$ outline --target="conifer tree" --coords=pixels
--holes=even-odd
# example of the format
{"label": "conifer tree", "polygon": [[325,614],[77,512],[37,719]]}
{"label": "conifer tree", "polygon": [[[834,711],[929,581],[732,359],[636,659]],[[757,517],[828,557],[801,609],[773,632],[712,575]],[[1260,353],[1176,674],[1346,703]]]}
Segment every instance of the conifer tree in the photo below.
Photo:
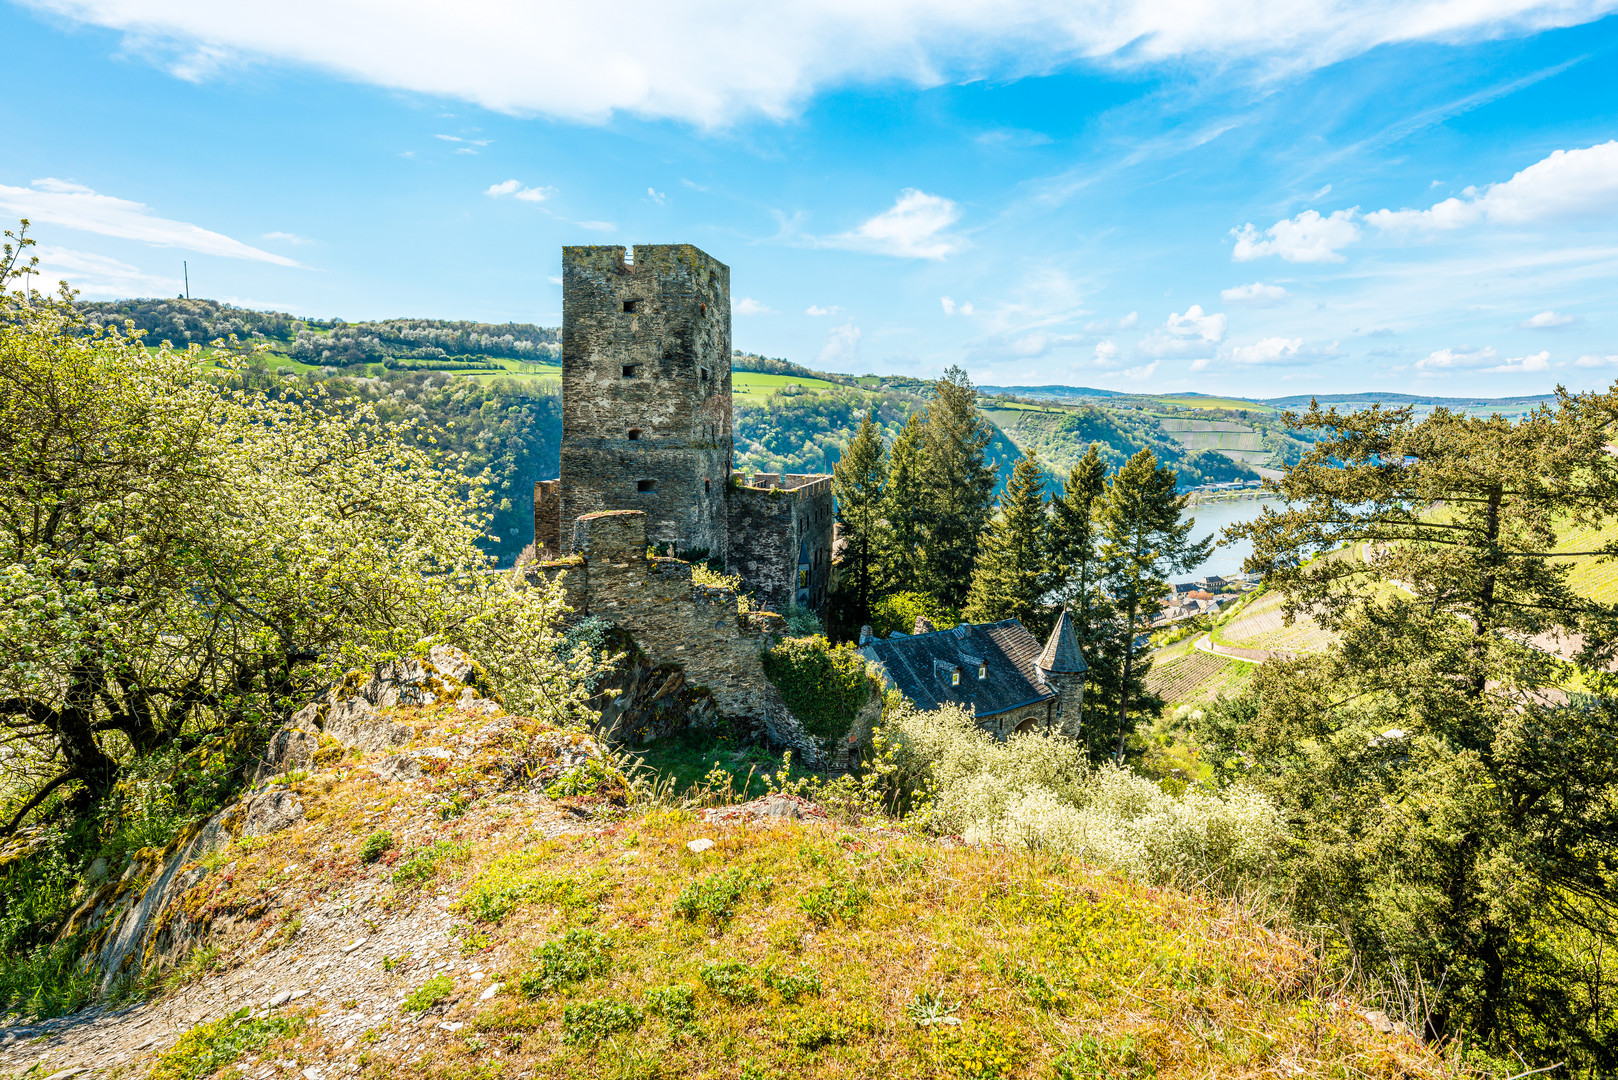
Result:
{"label": "conifer tree", "polygon": [[887,524],[880,562],[884,583],[895,592],[915,591],[921,581],[918,570],[925,533],[925,499],[924,476],[926,469],[923,416],[918,412],[911,415],[890,449],[888,475],[883,504],[883,517]]}
{"label": "conifer tree", "polygon": [[926,538],[922,568],[923,584],[948,608],[958,610],[965,600],[977,558],[979,539],[992,513],[991,499],[996,477],[984,454],[992,438],[992,427],[977,414],[975,389],[963,369],[953,366],[936,382],[924,429]]}
{"label": "conifer tree", "polygon": [[884,520],[884,493],[888,478],[887,448],[872,414],[868,412],[843,456],[833,468],[838,522],[841,527],[844,565],[851,576],[852,606],[849,621],[856,626],[869,620],[873,591],[880,582],[880,559],[886,543],[887,524]]}
{"label": "conifer tree", "polygon": [[1123,643],[1114,710],[1116,725],[1115,760],[1122,762],[1132,706],[1162,707],[1146,697],[1143,683],[1150,666],[1150,657],[1136,656],[1135,636],[1149,627],[1169,586],[1164,575],[1193,567],[1205,560],[1213,539],[1190,541],[1195,519],[1178,520],[1188,498],[1177,494],[1177,474],[1171,469],[1160,466],[1150,448],[1139,451],[1113,476],[1097,510],[1105,588],[1117,611],[1116,630]]}
{"label": "conifer tree", "polygon": [[1046,545],[1047,532],[1044,478],[1035,453],[1031,449],[1015,465],[1012,477],[1000,500],[1000,508],[981,540],[964,615],[969,622],[992,622],[1016,617],[1036,635],[1043,636],[1051,623],[1047,608],[1040,602],[1053,582]]}
{"label": "conifer tree", "polygon": [[1052,590],[1065,605],[1074,624],[1075,637],[1090,669],[1080,726],[1092,754],[1105,753],[1105,745],[1096,746],[1097,725],[1086,717],[1110,717],[1118,699],[1118,678],[1121,673],[1124,650],[1118,647],[1117,612],[1101,586],[1102,571],[1095,511],[1106,489],[1107,463],[1093,442],[1082,459],[1072,467],[1060,494],[1051,499],[1047,543],[1053,579]]}

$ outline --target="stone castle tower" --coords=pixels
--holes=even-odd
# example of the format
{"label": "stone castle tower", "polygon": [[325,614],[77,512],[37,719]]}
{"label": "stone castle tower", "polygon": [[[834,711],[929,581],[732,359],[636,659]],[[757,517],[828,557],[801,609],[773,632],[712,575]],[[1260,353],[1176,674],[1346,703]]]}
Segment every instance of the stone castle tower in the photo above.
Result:
{"label": "stone castle tower", "polygon": [[662,552],[671,543],[681,558],[728,560],[728,529],[725,487],[733,459],[731,416],[731,311],[728,267],[691,245],[635,245],[632,260],[620,246],[564,246],[562,358],[563,431],[555,519],[537,523],[550,534],[535,541],[558,552],[571,546],[571,537],[561,534],[580,515],[612,510],[644,510],[649,541]]}
{"label": "stone castle tower", "polygon": [[560,478],[535,483],[535,547],[544,559],[575,551],[575,522],[582,516],[612,511],[643,511],[648,543],[688,561],[714,561],[742,577],[745,589],[766,609],[782,611],[795,604],[821,613],[831,584],[834,494],[828,474],[733,474],[731,314],[728,267],[691,245],[637,245],[630,259],[619,245],[563,247],[562,412]]}

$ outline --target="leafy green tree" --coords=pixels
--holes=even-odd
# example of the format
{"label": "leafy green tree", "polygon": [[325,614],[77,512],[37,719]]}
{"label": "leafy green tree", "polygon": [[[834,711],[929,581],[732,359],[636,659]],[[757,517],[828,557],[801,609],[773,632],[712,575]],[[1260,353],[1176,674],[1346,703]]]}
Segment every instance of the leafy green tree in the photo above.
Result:
{"label": "leafy green tree", "polygon": [[926,537],[921,571],[923,584],[949,608],[958,610],[965,601],[978,553],[979,540],[991,516],[995,474],[984,453],[993,438],[993,429],[976,411],[976,391],[963,368],[951,367],[935,384],[933,398],[926,411],[923,440],[925,448],[923,480]]}
{"label": "leafy green tree", "polygon": [[883,513],[887,525],[882,577],[893,591],[913,591],[919,584],[919,565],[925,537],[925,486],[926,460],[922,416],[913,412],[891,447]]}
{"label": "leafy green tree", "polygon": [[[1321,434],[1317,444],[1277,485],[1288,504],[1226,534],[1253,540],[1248,565],[1285,596],[1289,615],[1308,613],[1339,638],[1327,655],[1266,667],[1223,731],[1224,750],[1285,800],[1300,833],[1294,863],[1302,916],[1337,928],[1365,971],[1426,981],[1429,1037],[1465,1034],[1501,1057],[1522,1052],[1536,1065],[1565,1061],[1584,1075],[1611,1074],[1618,1065],[1611,963],[1587,958],[1611,953],[1618,910],[1618,678],[1611,671],[1618,646],[1618,606],[1582,596],[1568,583],[1572,560],[1611,561],[1618,551],[1607,530],[1618,515],[1618,463],[1608,446],[1618,410],[1618,388],[1605,394],[1566,395],[1515,423],[1436,410],[1418,421],[1409,409],[1311,410],[1288,421]],[[1570,700],[1565,687],[1596,691]]]}
{"label": "leafy green tree", "polygon": [[411,424],[383,422],[368,406],[334,409],[324,387],[288,381],[276,396],[230,386],[199,350],[145,349],[138,340],[86,326],[65,287],[58,298],[2,291],[19,269],[10,253],[0,265],[0,586],[0,725],[8,736],[6,832],[58,792],[81,812],[111,794],[124,769],[156,753],[240,762],[267,725],[345,671],[431,639],[468,646],[519,701],[563,720],[577,714],[584,698],[554,650],[561,601],[555,589],[516,589],[507,577],[490,575],[478,542],[487,526],[481,492]]}
{"label": "leafy green tree", "polygon": [[1212,540],[1190,541],[1194,520],[1178,520],[1188,498],[1177,494],[1175,471],[1159,465],[1151,450],[1140,450],[1113,476],[1095,514],[1100,531],[1104,586],[1116,610],[1115,631],[1122,651],[1114,709],[1116,732],[1115,760],[1122,762],[1133,710],[1162,708],[1146,691],[1143,682],[1151,663],[1134,645],[1135,637],[1149,628],[1169,587],[1165,574],[1189,569],[1205,560]]}
{"label": "leafy green tree", "polygon": [[[1094,442],[1071,469],[1059,495],[1051,500],[1047,542],[1053,574],[1053,591],[1066,607],[1073,621],[1076,638],[1090,668],[1084,704],[1086,716],[1111,717],[1118,704],[1118,684],[1125,650],[1118,647],[1117,611],[1102,587],[1103,570],[1099,552],[1100,534],[1094,515],[1106,489],[1107,460]],[[1095,724],[1081,718],[1081,729],[1093,756],[1097,753]]]}
{"label": "leafy green tree", "polygon": [[868,413],[834,469],[837,520],[841,527],[842,557],[845,572],[852,575],[853,603],[849,621],[856,626],[869,620],[874,588],[880,583],[880,559],[886,540],[887,523],[884,518],[884,501],[888,475],[887,448],[872,413]]}
{"label": "leafy green tree", "polygon": [[1012,478],[1000,500],[1000,508],[981,540],[964,615],[969,622],[991,622],[1015,617],[1038,636],[1047,632],[1052,621],[1043,600],[1053,581],[1047,545],[1047,520],[1043,472],[1034,453],[1030,451],[1016,466]]}

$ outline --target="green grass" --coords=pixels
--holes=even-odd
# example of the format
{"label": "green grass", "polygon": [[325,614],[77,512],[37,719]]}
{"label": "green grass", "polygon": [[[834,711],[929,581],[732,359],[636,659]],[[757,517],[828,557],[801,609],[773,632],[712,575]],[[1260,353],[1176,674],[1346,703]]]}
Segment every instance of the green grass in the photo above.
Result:
{"label": "green grass", "polygon": [[[647,777],[677,793],[683,793],[702,785],[716,767],[726,775],[730,792],[736,798],[743,801],[764,794],[767,789],[767,778],[780,768],[780,758],[769,755],[756,745],[738,747],[732,738],[689,728],[685,732],[633,748],[633,754],[643,759]],[[802,772],[794,767],[794,777]]]}
{"label": "green grass", "polygon": [[1272,412],[1277,411],[1269,406],[1246,400],[1230,398],[1191,396],[1180,397],[1162,396],[1154,399],[1161,404],[1183,408],[1200,409],[1214,409],[1245,410],[1263,412]]}
{"label": "green grass", "polygon": [[767,397],[785,387],[794,386],[813,391],[823,391],[845,389],[841,384],[819,379],[779,374],[733,371],[731,376],[733,397]]}

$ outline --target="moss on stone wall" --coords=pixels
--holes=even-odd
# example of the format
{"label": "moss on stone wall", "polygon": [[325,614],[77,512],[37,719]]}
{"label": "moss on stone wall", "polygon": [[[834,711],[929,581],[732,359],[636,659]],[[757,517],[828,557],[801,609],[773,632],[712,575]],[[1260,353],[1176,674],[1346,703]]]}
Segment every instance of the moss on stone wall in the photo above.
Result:
{"label": "moss on stone wall", "polygon": [[828,744],[836,745],[846,737],[860,709],[870,698],[872,690],[864,659],[851,645],[832,646],[824,636],[784,639],[762,656],[764,671],[780,692],[792,712],[809,733]]}

